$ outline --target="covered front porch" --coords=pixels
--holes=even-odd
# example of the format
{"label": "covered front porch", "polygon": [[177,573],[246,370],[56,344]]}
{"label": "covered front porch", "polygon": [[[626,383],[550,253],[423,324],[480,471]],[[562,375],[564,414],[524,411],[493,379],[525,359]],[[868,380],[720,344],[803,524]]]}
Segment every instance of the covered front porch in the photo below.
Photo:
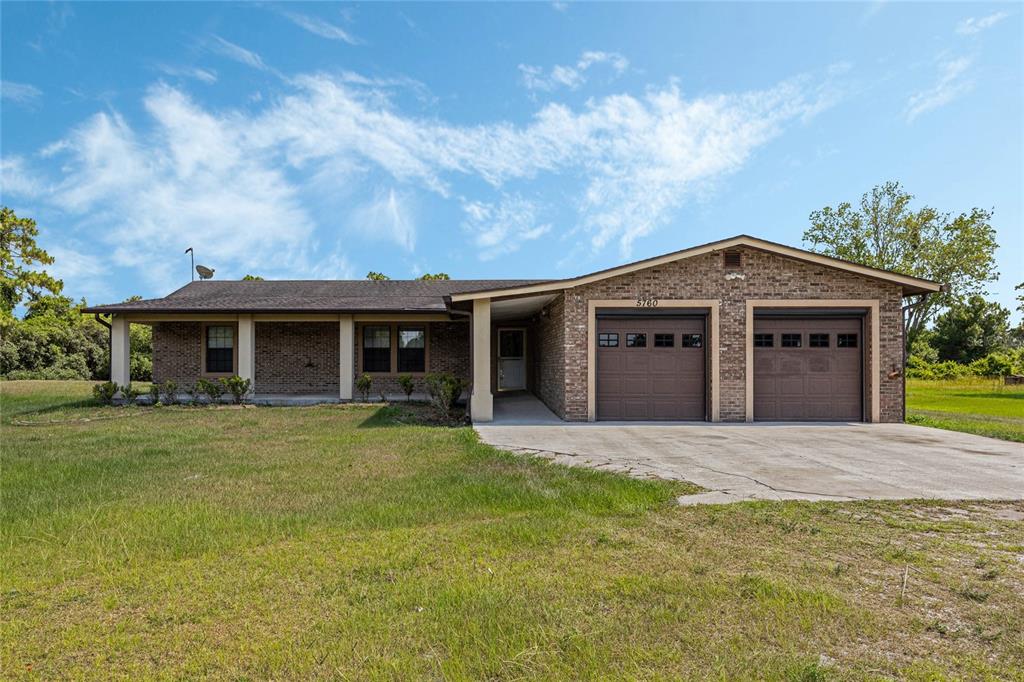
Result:
{"label": "covered front porch", "polygon": [[465,304],[466,312],[470,312],[472,327],[472,388],[470,398],[470,415],[474,424],[510,419],[525,419],[560,420],[553,411],[564,398],[562,349],[561,292],[530,296],[476,299]]}
{"label": "covered front porch", "polygon": [[[111,319],[111,379],[120,386],[130,386],[129,330],[132,323],[153,326],[153,383],[176,387],[176,393],[183,399],[204,379],[212,381],[235,376],[249,381],[248,403],[272,405],[296,405],[357,400],[379,401],[426,400],[425,378],[431,373],[451,374],[470,381],[469,316],[454,317],[446,313],[412,314],[154,314],[115,313]],[[411,380],[412,395],[407,395],[403,381]]]}

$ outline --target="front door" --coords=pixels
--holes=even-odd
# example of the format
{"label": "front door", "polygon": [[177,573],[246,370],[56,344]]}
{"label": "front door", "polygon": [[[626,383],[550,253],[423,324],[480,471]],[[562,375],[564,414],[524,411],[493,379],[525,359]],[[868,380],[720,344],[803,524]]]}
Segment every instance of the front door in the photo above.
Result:
{"label": "front door", "polygon": [[498,329],[498,391],[526,389],[525,344],[525,329]]}

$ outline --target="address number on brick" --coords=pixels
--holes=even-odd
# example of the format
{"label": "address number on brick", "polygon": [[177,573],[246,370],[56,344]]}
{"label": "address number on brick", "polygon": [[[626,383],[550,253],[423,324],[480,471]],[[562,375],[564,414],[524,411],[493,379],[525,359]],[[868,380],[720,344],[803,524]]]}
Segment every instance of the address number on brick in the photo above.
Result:
{"label": "address number on brick", "polygon": [[638,298],[636,301],[636,307],[657,307],[658,305],[659,299],[655,298]]}

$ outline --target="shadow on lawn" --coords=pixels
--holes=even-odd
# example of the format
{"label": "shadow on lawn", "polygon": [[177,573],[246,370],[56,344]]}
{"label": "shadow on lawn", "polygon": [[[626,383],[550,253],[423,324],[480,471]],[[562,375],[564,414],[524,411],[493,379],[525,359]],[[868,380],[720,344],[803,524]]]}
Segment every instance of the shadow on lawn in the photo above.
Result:
{"label": "shadow on lawn", "polygon": [[4,419],[7,420],[14,417],[22,417],[51,414],[51,413],[84,408],[101,408],[106,406],[90,398],[50,404],[39,406],[25,405],[20,409],[23,406],[18,406],[13,409],[5,405],[4,414]]}
{"label": "shadow on lawn", "polygon": [[447,418],[440,415],[429,405],[425,403],[393,403],[385,406],[378,407],[371,415],[358,424],[356,428],[389,428],[407,426],[424,426],[456,428],[469,426],[470,423],[466,414],[458,408]]}

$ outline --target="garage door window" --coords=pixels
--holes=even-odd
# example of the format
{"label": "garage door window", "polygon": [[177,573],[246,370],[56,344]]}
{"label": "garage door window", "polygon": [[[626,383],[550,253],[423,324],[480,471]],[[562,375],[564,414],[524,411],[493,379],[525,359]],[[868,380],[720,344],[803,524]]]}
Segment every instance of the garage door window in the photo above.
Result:
{"label": "garage door window", "polygon": [[754,334],[754,347],[762,347],[769,348],[774,346],[774,334],[767,334],[762,333],[758,334]]}
{"label": "garage door window", "polygon": [[829,348],[829,334],[817,333],[811,333],[809,336],[809,347],[816,348]]}
{"label": "garage door window", "polygon": [[646,348],[646,333],[626,333],[626,347],[631,348]]}
{"label": "garage door window", "polygon": [[797,348],[802,347],[802,335],[797,333],[783,333],[781,336],[781,346],[787,348]]}
{"label": "garage door window", "polygon": [[858,344],[857,334],[837,334],[837,347],[842,348],[856,348]]}
{"label": "garage door window", "polygon": [[681,347],[690,348],[702,348],[702,334],[682,334],[680,343]]}
{"label": "garage door window", "polygon": [[668,333],[656,333],[654,336],[654,347],[665,348],[669,348],[674,347],[674,334]]}
{"label": "garage door window", "polygon": [[619,343],[619,337],[618,333],[600,333],[598,336],[598,347],[618,347]]}

